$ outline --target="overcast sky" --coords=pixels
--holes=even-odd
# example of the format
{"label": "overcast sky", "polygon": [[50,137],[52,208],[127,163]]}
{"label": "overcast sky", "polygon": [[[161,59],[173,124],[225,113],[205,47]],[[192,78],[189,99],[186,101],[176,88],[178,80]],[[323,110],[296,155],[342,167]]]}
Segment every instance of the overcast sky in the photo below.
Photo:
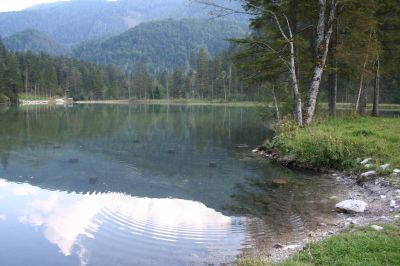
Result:
{"label": "overcast sky", "polygon": [[65,0],[0,0],[0,12],[9,11],[17,11],[21,10],[25,8],[31,7],[38,4],[45,3],[50,3],[62,1],[67,1]]}

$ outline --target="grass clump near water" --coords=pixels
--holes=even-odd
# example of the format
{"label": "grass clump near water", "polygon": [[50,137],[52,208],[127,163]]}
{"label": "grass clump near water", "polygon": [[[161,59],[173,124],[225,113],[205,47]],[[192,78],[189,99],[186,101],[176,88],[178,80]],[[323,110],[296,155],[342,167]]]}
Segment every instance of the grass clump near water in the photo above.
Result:
{"label": "grass clump near water", "polygon": [[382,164],[391,163],[391,169],[400,166],[400,118],[354,117],[349,118],[334,119],[319,121],[308,127],[302,128],[297,127],[288,122],[281,123],[276,127],[277,135],[270,141],[266,145],[270,148],[275,149],[279,154],[289,156],[289,158],[305,164],[312,167],[326,167],[339,170],[354,169],[360,168],[359,159],[372,158],[371,162],[378,168]]}
{"label": "grass clump near water", "polygon": [[400,265],[400,230],[399,225],[381,225],[384,229],[378,232],[369,226],[357,229],[349,228],[347,231],[335,236],[330,237],[322,241],[315,244],[311,244],[305,248],[305,250],[294,255],[287,260],[281,263],[274,263],[255,258],[248,258],[242,259],[237,262],[237,266],[268,266],[272,265],[287,266],[314,265],[367,265],[371,266],[386,265]]}

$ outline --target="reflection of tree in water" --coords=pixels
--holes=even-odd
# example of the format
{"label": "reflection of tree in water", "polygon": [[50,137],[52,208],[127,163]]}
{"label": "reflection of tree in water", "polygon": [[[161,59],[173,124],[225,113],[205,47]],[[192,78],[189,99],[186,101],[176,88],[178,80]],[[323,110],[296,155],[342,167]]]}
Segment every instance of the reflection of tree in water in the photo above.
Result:
{"label": "reflection of tree in water", "polygon": [[304,239],[307,235],[308,231],[316,229],[316,225],[318,221],[322,220],[326,221],[335,217],[332,211],[335,202],[329,199],[333,191],[339,189],[338,185],[332,180],[324,179],[320,177],[313,177],[297,174],[295,178],[288,178],[289,184],[283,187],[275,187],[272,183],[273,178],[267,177],[258,177],[246,178],[246,182],[235,186],[235,192],[232,196],[232,203],[224,208],[236,215],[241,215],[249,217],[247,225],[247,229],[251,237],[250,243],[255,243],[259,247],[270,247],[275,244],[281,242],[287,242]]}
{"label": "reflection of tree in water", "polygon": [[[25,168],[26,174],[39,177],[28,181],[33,184],[45,188],[79,192],[98,191],[113,191],[145,196],[162,197],[174,196],[181,198],[198,200],[218,210],[229,198],[234,184],[242,181],[247,171],[237,159],[241,152],[233,147],[237,144],[246,143],[250,145],[257,145],[264,139],[266,129],[261,125],[255,109],[200,106],[123,105],[125,106],[99,106],[78,106],[73,108],[31,107],[20,109],[9,109],[0,116],[3,122],[10,126],[0,128],[1,134],[12,141],[0,141],[1,152],[4,158],[11,153],[23,167],[34,160],[32,164]],[[9,178],[24,177],[17,182],[26,180],[20,168],[9,173]],[[87,179],[92,176],[98,176],[100,180],[98,186],[89,186]],[[72,165],[67,163],[69,158],[79,158],[79,163]],[[53,144],[60,144],[62,149],[52,150]],[[211,160],[216,162],[216,168],[208,167]]]}

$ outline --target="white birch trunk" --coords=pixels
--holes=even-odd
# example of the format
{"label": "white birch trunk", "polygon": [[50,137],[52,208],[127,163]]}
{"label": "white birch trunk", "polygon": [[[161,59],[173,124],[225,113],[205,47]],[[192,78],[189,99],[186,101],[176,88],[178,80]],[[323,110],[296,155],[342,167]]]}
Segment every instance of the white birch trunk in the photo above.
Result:
{"label": "white birch trunk", "polygon": [[307,97],[307,101],[305,110],[306,112],[305,120],[304,122],[308,125],[312,123],[314,117],[316,106],[317,99],[324,70],[328,53],[330,40],[333,30],[333,23],[335,19],[336,1],[334,0],[331,1],[330,12],[328,23],[328,27],[326,30],[326,0],[319,0],[319,16],[317,28],[317,37],[316,46],[317,44],[316,64],[313,69],[312,80],[309,89]]}

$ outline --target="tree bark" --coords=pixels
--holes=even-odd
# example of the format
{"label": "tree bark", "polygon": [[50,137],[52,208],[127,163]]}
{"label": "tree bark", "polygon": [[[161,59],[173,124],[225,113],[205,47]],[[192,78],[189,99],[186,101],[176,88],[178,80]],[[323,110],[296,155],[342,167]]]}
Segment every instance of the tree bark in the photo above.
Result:
{"label": "tree bark", "polygon": [[302,109],[302,101],[298,84],[297,76],[296,71],[295,54],[295,50],[293,40],[291,40],[290,43],[290,70],[292,81],[292,90],[294,101],[294,115],[296,123],[298,126],[302,126],[303,124]]}
{"label": "tree bark", "polygon": [[[361,105],[361,100],[364,99],[365,101],[366,91],[365,93],[364,79],[365,71],[369,58],[370,49],[370,45],[372,38],[372,29],[370,29],[369,42],[367,52],[363,66],[360,79],[360,85],[358,93],[358,95],[355,107],[355,112],[358,112],[359,114],[363,114],[363,109]],[[361,97],[365,96],[364,97],[364,98]]]}
{"label": "tree bark", "polygon": [[308,125],[312,123],[315,114],[316,104],[321,82],[322,76],[326,62],[328,52],[329,48],[330,39],[333,31],[333,24],[336,18],[336,0],[332,0],[330,6],[330,13],[328,21],[328,25],[326,28],[326,0],[319,0],[319,17],[317,27],[317,35],[316,46],[317,50],[316,57],[316,64],[313,70],[312,79],[308,93],[307,98],[305,119],[304,123]]}
{"label": "tree bark", "polygon": [[[337,34],[334,35],[336,35],[334,39],[331,43],[330,58],[331,64],[332,65],[329,77],[328,101],[329,116],[332,118],[336,118],[336,107],[337,99],[338,77],[338,65],[336,52],[337,40]],[[337,24],[335,25],[336,29],[336,33],[337,31]]]}
{"label": "tree bark", "polygon": [[275,107],[276,111],[277,119],[279,122],[281,119],[279,108],[278,102],[276,97],[275,90],[275,85],[273,85],[272,91],[274,102]]}
{"label": "tree bark", "polygon": [[372,116],[379,116],[379,111],[380,93],[380,77],[381,79],[380,70],[380,58],[379,54],[378,54],[376,62],[376,67],[374,92],[373,107],[372,112]]}

